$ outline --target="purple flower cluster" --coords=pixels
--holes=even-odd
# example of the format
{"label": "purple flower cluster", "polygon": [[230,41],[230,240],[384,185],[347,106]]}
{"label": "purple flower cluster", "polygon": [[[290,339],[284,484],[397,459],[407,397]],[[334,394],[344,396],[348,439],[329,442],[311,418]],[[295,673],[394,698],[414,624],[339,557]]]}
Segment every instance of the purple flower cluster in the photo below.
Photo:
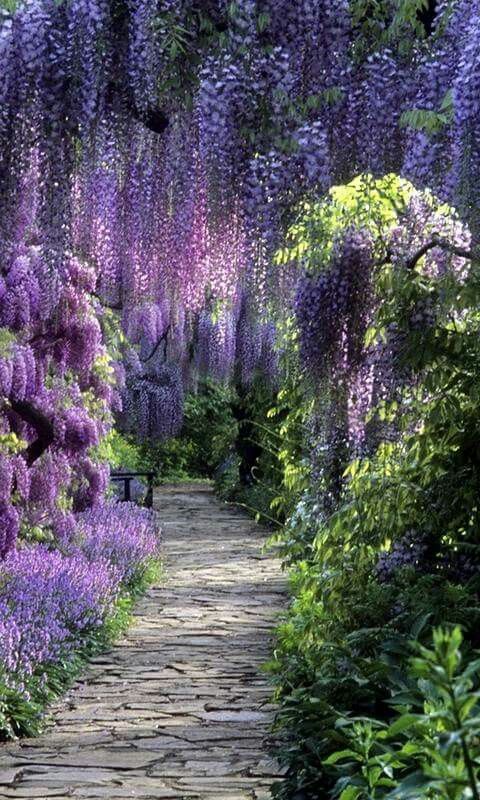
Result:
{"label": "purple flower cluster", "polygon": [[[39,187],[35,182],[38,172],[34,157],[20,184],[15,224],[4,252],[5,270],[0,282],[0,393],[2,397],[1,431],[25,441],[18,455],[4,450],[0,456],[0,470],[2,477],[0,556],[4,555],[13,547],[22,522],[29,524],[51,524],[56,516],[60,498],[73,498],[78,492],[78,476],[87,468],[83,484],[87,484],[86,502],[94,502],[108,483],[96,479],[102,470],[89,462],[89,449],[96,445],[110,423],[108,403],[113,402],[115,394],[111,381],[95,370],[96,359],[106,356],[96,302],[92,297],[97,281],[95,270],[78,259],[65,255],[55,274],[35,224]],[[48,438],[49,447],[36,449],[35,441]]]}
{"label": "purple flower cluster", "polygon": [[128,584],[158,553],[159,541],[153,513],[130,504],[119,504],[111,502],[77,516],[75,529],[70,531],[70,539],[62,541],[62,550],[52,550],[43,545],[29,545],[10,552],[1,564],[0,575],[0,673],[10,686],[22,691],[29,676],[40,672],[47,664],[66,659],[86,641],[90,632],[100,626],[112,612],[122,586]]}
{"label": "purple flower cluster", "polygon": [[382,582],[388,583],[394,579],[398,571],[407,567],[413,570],[418,574],[427,574],[441,576],[446,579],[459,584],[464,584],[478,574],[478,560],[475,553],[446,548],[440,541],[414,530],[409,530],[392,545],[391,549],[380,554],[375,569],[376,576]]}
{"label": "purple flower cluster", "polygon": [[278,376],[279,356],[276,345],[277,330],[274,320],[266,321],[258,318],[254,304],[249,295],[244,295],[239,305],[236,333],[236,342],[235,365],[237,373],[237,378],[241,385],[250,386],[255,377],[263,379],[267,384],[274,385]]}
{"label": "purple flower cluster", "polygon": [[320,379],[328,374],[340,374],[359,365],[364,349],[364,339],[369,320],[373,260],[371,239],[367,233],[353,230],[347,232],[337,244],[330,263],[317,275],[307,275],[299,281],[295,302],[295,312],[300,335],[300,343],[302,363],[312,376]]}
{"label": "purple flower cluster", "polygon": [[66,452],[77,454],[83,454],[91,447],[99,443],[99,430],[95,420],[91,418],[83,407],[72,407],[65,410],[60,418],[57,422],[57,436],[62,447]]}
{"label": "purple flower cluster", "polygon": [[425,537],[416,530],[410,530],[401,539],[393,543],[391,549],[380,554],[376,567],[376,573],[379,580],[385,582],[392,580],[398,570],[409,567],[417,571],[422,570],[425,566],[425,557],[428,549],[425,541]]}
{"label": "purple flower cluster", "polygon": [[196,342],[196,357],[197,367],[201,375],[207,375],[221,381],[225,381],[231,377],[235,361],[236,332],[235,327],[235,321],[232,313],[226,313],[221,319],[214,321],[208,312],[202,312],[198,318]]}
{"label": "purple flower cluster", "polygon": [[139,374],[134,374],[127,379],[124,395],[124,399],[122,419],[123,426],[141,438],[163,440],[176,435],[180,430],[183,423],[183,412],[184,390],[182,376],[177,365],[166,362],[159,364],[156,370],[146,371]]}
{"label": "purple flower cluster", "polygon": [[105,557],[93,564],[80,552],[69,555],[37,545],[20,549],[10,553],[2,564],[2,581],[0,596],[2,625],[0,641],[0,664],[7,673],[11,673],[13,679],[31,674],[40,665],[57,661],[64,656],[68,656],[77,647],[88,630],[99,626],[113,607],[119,586],[119,576]]}
{"label": "purple flower cluster", "polygon": [[0,558],[2,558],[14,547],[20,528],[20,516],[18,510],[7,501],[0,501]]}
{"label": "purple flower cluster", "polygon": [[115,568],[116,574],[123,583],[128,583],[139,569],[141,570],[146,562],[158,554],[159,541],[155,526],[154,512],[149,509],[139,507],[132,503],[124,503],[108,502],[77,515],[77,530],[75,538],[85,556],[94,564],[105,559]]}

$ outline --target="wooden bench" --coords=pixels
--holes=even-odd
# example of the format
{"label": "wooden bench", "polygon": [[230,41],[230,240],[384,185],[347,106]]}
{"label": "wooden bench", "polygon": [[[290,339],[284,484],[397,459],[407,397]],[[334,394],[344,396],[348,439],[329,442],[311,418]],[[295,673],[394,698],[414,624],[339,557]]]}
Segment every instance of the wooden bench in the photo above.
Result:
{"label": "wooden bench", "polygon": [[149,508],[153,507],[153,492],[155,473],[147,471],[120,471],[112,470],[110,474],[111,481],[115,483],[123,483],[123,498],[120,499],[125,502],[132,500],[131,493],[131,481],[137,478],[147,478],[147,491],[143,505]]}

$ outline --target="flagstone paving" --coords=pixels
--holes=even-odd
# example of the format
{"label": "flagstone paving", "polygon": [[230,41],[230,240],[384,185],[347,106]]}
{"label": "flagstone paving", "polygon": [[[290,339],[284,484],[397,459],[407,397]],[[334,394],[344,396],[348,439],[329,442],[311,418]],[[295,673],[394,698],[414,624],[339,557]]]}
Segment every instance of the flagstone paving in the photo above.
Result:
{"label": "flagstone paving", "polygon": [[95,659],[81,682],[54,708],[55,725],[39,738],[0,746],[0,798],[77,798],[163,800],[266,800],[280,772],[269,754],[269,732],[273,712],[268,681],[260,669],[271,653],[273,625],[285,604],[285,582],[278,560],[261,552],[265,533],[239,511],[220,503],[206,485],[167,487],[156,491],[155,504],[164,533],[165,576],[138,604],[134,623],[123,640],[107,654]]}

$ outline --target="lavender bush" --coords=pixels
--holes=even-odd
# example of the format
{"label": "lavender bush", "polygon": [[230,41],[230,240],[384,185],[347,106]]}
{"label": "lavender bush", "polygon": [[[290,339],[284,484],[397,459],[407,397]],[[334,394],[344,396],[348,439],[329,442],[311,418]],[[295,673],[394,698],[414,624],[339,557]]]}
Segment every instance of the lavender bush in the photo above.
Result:
{"label": "lavender bush", "polygon": [[132,503],[120,503],[110,502],[96,508],[90,509],[77,516],[79,545],[88,560],[94,564],[101,563],[105,558],[118,575],[118,580],[123,583],[128,583],[157,552],[158,540],[155,530],[154,511],[139,507]]}
{"label": "lavender bush", "polygon": [[0,573],[0,736],[11,736],[17,733],[34,731],[39,723],[39,708],[51,695],[53,677],[62,684],[69,680],[78,664],[78,654],[88,651],[89,646],[101,644],[106,635],[109,621],[114,619],[122,599],[138,586],[148,567],[158,556],[158,538],[153,513],[129,503],[116,504],[111,502],[77,515],[75,532],[70,542],[63,542],[61,550],[51,550],[44,544],[29,545],[12,551],[1,564]]}

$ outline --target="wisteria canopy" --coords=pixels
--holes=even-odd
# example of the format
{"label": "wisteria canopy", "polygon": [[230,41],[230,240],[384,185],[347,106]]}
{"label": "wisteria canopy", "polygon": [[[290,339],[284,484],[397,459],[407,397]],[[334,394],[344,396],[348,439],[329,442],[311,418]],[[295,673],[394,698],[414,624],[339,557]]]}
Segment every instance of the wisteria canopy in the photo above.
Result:
{"label": "wisteria canopy", "polygon": [[[144,436],[168,437],[181,425],[183,395],[202,373],[248,385],[258,370],[274,381],[278,358],[278,329],[293,310],[298,318],[304,364],[319,375],[332,366],[371,387],[373,379],[358,344],[368,324],[371,266],[376,255],[368,230],[351,230],[336,245],[330,268],[319,276],[301,272],[298,263],[279,264],[274,258],[299,204],[363,173],[375,178],[395,172],[416,186],[403,226],[392,239],[390,257],[404,262],[424,245],[440,268],[445,249],[442,236],[464,251],[474,247],[478,234],[480,139],[478,1],[394,4],[338,0],[64,0],[25,0],[2,12],[0,36],[0,362],[2,453],[0,460],[0,553],[5,554],[13,545],[21,525],[45,521],[64,534],[73,514],[95,504],[104,493],[108,473],[91,455],[115,412]],[[435,212],[422,206],[419,191],[427,188],[457,209],[462,222],[434,223]],[[351,436],[361,438],[352,397],[360,393],[350,391]]]}

